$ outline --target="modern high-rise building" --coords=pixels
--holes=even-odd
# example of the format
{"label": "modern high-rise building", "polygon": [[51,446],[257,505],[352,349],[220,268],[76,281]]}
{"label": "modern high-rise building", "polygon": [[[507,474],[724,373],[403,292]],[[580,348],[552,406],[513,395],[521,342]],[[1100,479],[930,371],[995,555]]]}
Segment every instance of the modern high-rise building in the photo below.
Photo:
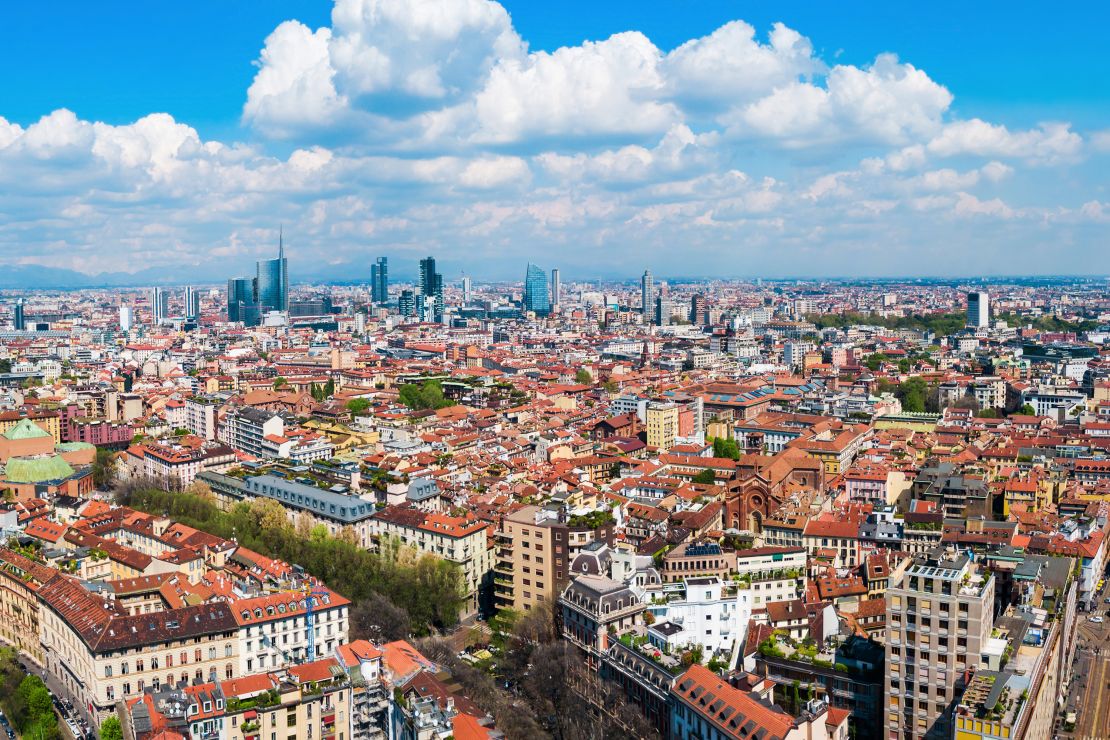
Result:
{"label": "modern high-rise building", "polygon": [[184,292],[184,315],[186,320],[194,322],[198,320],[200,315],[200,294],[193,286],[186,286]]}
{"label": "modern high-rise building", "polygon": [[471,300],[472,296],[472,279],[468,276],[462,276],[462,283],[463,303],[468,305]]}
{"label": "modern high-rise building", "polygon": [[151,289],[150,296],[150,303],[152,316],[151,321],[152,325],[156,326],[164,323],[169,314],[169,310],[168,293],[162,288],[156,287]]}
{"label": "modern high-rise building", "polygon": [[119,324],[120,330],[126,332],[131,330],[134,322],[134,312],[132,306],[125,304],[121,304],[119,310]]}
{"label": "modern high-rise building", "polygon": [[283,236],[279,231],[279,254],[276,259],[260,260],[256,263],[256,276],[254,302],[260,305],[262,311],[288,311],[288,282],[287,261],[284,255]]}
{"label": "modern high-rise building", "polygon": [[984,291],[974,291],[967,294],[967,326],[977,328],[985,328],[989,326],[990,319],[989,298],[989,294]]}
{"label": "modern high-rise building", "polygon": [[652,274],[650,270],[645,270],[641,279],[641,312],[644,323],[651,323],[654,315],[655,308],[654,293],[654,283]]}
{"label": "modern high-rise building", "polygon": [[699,293],[694,295],[691,299],[689,318],[692,325],[703,326],[709,324],[706,300],[704,295]]}
{"label": "modern high-rise building", "polygon": [[547,315],[550,311],[550,304],[548,288],[547,274],[545,270],[529,262],[526,269],[523,304],[525,311],[530,311],[538,315]]}
{"label": "modern high-rise building", "polygon": [[557,309],[561,303],[561,284],[560,271],[557,267],[551,270],[551,303],[552,309]]}
{"label": "modern high-rise building", "polygon": [[444,314],[444,300],[442,275],[436,271],[436,265],[434,257],[428,257],[420,261],[419,286],[419,296],[418,305],[421,321],[433,321],[437,323],[442,323]]}
{"label": "modern high-rise building", "polygon": [[13,326],[16,331],[24,331],[26,327],[24,308],[24,298],[18,298],[13,307]]}
{"label": "modern high-rise building", "polygon": [[413,290],[401,290],[398,301],[398,311],[401,316],[410,317],[416,315],[416,297]]}
{"label": "modern high-rise building", "polygon": [[229,322],[244,321],[243,314],[243,307],[254,304],[252,279],[244,277],[233,278],[228,281],[227,298],[227,314]]}
{"label": "modern high-rise building", "polygon": [[379,257],[376,262],[371,267],[371,296],[372,302],[380,305],[387,303],[389,299],[388,280],[388,261],[386,257]]}
{"label": "modern high-rise building", "polygon": [[886,664],[887,668],[885,730],[881,735],[900,740],[939,740],[953,737],[952,724],[956,704],[961,697],[968,677],[978,671],[993,630],[995,581],[989,569],[982,569],[970,558],[953,550],[939,549],[931,553],[919,555],[910,565],[891,574],[886,595]]}

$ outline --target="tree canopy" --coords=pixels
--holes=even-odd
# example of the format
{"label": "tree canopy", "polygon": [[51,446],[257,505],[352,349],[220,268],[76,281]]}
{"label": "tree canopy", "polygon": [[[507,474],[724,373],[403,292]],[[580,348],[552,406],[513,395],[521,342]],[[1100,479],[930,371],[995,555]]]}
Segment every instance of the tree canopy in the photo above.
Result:
{"label": "tree canopy", "polygon": [[356,415],[364,413],[370,408],[371,404],[370,400],[365,398],[354,398],[347,402],[346,407],[353,415]]}
{"label": "tree canopy", "polygon": [[727,458],[735,460],[739,460],[741,453],[738,443],[735,439],[718,438],[712,439],[713,451],[714,457],[723,458]]}
{"label": "tree canopy", "polygon": [[435,629],[448,629],[456,625],[463,602],[461,571],[456,564],[429,554],[423,554],[392,539],[384,539],[376,551],[364,550],[348,539],[307,532],[308,536],[298,536],[280,503],[269,499],[238,504],[227,512],[221,511],[213,502],[194,495],[130,486],[119,488],[119,503],[147,512],[167,515],[184,524],[223,538],[234,538],[243,546],[267,556],[302,565],[305,570],[357,605],[378,594],[406,612],[415,634],[426,634]]}
{"label": "tree canopy", "polygon": [[932,332],[942,336],[954,333],[964,328],[967,322],[966,314],[961,312],[930,314],[917,314],[899,317],[888,317],[875,314],[854,312],[828,314],[811,314],[806,317],[820,329],[829,328],[843,329],[855,325],[868,325],[879,326],[890,329],[905,329]]}
{"label": "tree canopy", "polygon": [[410,383],[402,385],[399,390],[399,401],[407,407],[415,411],[441,408],[452,405],[452,401],[445,399],[440,381],[436,380],[428,380],[421,384]]}
{"label": "tree canopy", "polygon": [[692,483],[705,484],[711,485],[716,483],[715,472],[711,469],[704,469],[695,475],[692,479]]}
{"label": "tree canopy", "polygon": [[0,648],[0,705],[14,727],[24,737],[48,740],[57,740],[60,736],[56,716],[53,710],[50,694],[40,677],[24,672],[18,661],[18,656],[14,648]]}

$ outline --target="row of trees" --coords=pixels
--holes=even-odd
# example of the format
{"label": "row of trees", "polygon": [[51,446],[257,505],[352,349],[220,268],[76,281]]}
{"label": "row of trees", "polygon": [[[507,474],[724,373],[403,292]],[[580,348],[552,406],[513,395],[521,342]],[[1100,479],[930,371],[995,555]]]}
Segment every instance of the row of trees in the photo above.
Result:
{"label": "row of trees", "polygon": [[922,331],[930,331],[938,335],[947,335],[957,332],[966,326],[967,316],[962,312],[931,314],[916,314],[900,317],[886,317],[875,314],[855,312],[845,312],[829,314],[812,314],[805,317],[820,329],[832,327],[842,329],[857,325],[881,326],[890,329],[906,329]]}
{"label": "row of trees", "polygon": [[54,740],[61,737],[50,693],[39,677],[25,672],[18,661],[18,654],[14,648],[0,648],[0,704],[13,727],[24,737]]}
{"label": "row of trees", "polygon": [[352,622],[357,628],[355,637],[384,637],[391,639],[449,629],[457,624],[464,597],[461,571],[456,564],[429,554],[422,554],[393,540],[385,540],[373,553],[358,546],[351,530],[344,531],[339,538],[330,536],[325,528],[292,527],[281,504],[268,498],[238,504],[225,513],[210,499],[194,493],[171,493],[149,486],[128,483],[117,486],[117,498],[120,504],[151,513],[166,515],[182,523],[220,537],[237,540],[240,545],[270,557],[302,565],[304,569],[353,602]]}

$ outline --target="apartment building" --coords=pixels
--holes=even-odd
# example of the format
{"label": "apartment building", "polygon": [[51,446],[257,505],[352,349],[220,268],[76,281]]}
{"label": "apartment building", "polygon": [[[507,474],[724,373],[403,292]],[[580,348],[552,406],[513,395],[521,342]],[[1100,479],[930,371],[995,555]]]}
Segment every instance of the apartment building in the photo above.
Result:
{"label": "apartment building", "polygon": [[249,675],[254,673],[281,669],[308,660],[309,636],[309,599],[312,599],[313,657],[331,654],[336,646],[347,641],[349,620],[349,600],[322,586],[316,586],[310,592],[291,589],[286,591],[236,600],[231,605],[238,628],[239,675]]}
{"label": "apartment building", "polygon": [[471,517],[459,517],[425,511],[404,505],[387,507],[375,514],[370,523],[373,540],[380,543],[383,538],[394,537],[403,544],[458,564],[462,572],[465,595],[464,611],[466,615],[475,613],[482,607],[492,584],[491,579],[495,561],[495,551],[488,545],[490,524]]}
{"label": "apartment building", "polygon": [[40,639],[40,620],[37,590],[43,584],[53,579],[59,572],[55,569],[35,562],[8,548],[0,548],[0,641],[14,647],[38,665],[43,663],[42,647]]}
{"label": "apartment building", "polygon": [[505,517],[495,536],[497,550],[494,568],[494,600],[497,608],[511,608],[525,612],[537,603],[555,599],[570,576],[570,564],[576,555],[593,542],[602,541],[612,545],[615,523],[609,512],[594,512],[589,515],[569,518],[562,509],[528,505]]}
{"label": "apartment building", "polygon": [[887,610],[886,664],[888,669],[886,690],[885,735],[890,740],[948,740],[953,734],[954,710],[966,687],[965,682],[969,672],[980,668],[994,624],[995,577],[969,558],[954,551],[939,549],[925,555],[920,555],[903,571],[892,573],[886,596]]}
{"label": "apartment building", "polygon": [[169,490],[181,490],[193,483],[199,473],[206,471],[223,472],[231,468],[237,461],[235,451],[225,444],[213,442],[198,446],[192,446],[173,441],[135,445],[128,448],[126,463],[130,475],[154,481]]}
{"label": "apartment building", "polygon": [[99,722],[122,700],[142,696],[147,687],[174,686],[181,680],[199,683],[237,677],[237,627],[230,604],[219,602],[149,613],[131,614],[120,608],[112,598],[88,591],[80,582],[58,575],[39,588],[41,639],[46,670]]}
{"label": "apartment building", "polygon": [[279,413],[251,407],[229,408],[219,428],[219,436],[220,440],[237,450],[256,457],[266,457],[267,437],[280,438],[284,436],[285,426],[283,417]]}
{"label": "apartment building", "polygon": [[212,486],[218,497],[222,496],[227,499],[264,497],[274,499],[284,507],[291,522],[297,527],[303,519],[309,528],[319,525],[325,526],[331,536],[338,536],[349,527],[354,536],[354,540],[360,547],[369,548],[372,543],[372,517],[376,510],[373,503],[357,496],[340,493],[272,475],[253,476],[242,480],[225,475],[206,473],[199,478]]}
{"label": "apartment building", "polygon": [[646,417],[647,438],[646,442],[648,446],[665,452],[675,445],[676,439],[679,433],[679,409],[677,404],[669,402],[652,402],[647,405],[645,413]]}
{"label": "apartment building", "polygon": [[802,713],[795,717],[757,695],[735,688],[703,666],[694,665],[675,680],[671,690],[670,737],[709,740],[735,740],[739,738],[764,738],[768,740],[849,740],[848,711],[829,708],[825,702],[811,701]]}
{"label": "apartment building", "polygon": [[194,434],[208,440],[215,440],[217,436],[217,411],[220,404],[217,399],[203,396],[195,396],[186,399],[184,403],[185,415],[185,426]]}

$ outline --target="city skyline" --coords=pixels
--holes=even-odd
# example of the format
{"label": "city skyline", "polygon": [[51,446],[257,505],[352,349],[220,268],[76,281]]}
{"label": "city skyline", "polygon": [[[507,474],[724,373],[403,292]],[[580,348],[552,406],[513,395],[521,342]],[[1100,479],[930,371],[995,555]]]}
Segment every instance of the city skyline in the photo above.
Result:
{"label": "city skyline", "polygon": [[[170,271],[183,282],[214,282],[270,256],[278,213],[303,280],[368,280],[371,254],[403,265],[434,253],[444,278],[511,279],[528,260],[560,264],[564,276],[623,277],[650,263],[655,274],[736,277],[1052,274],[1108,272],[1105,164],[1110,138],[1101,85],[1107,62],[1097,51],[1098,6],[1081,28],[1049,9],[1006,13],[990,4],[953,14],[944,4],[916,11],[914,23],[875,4],[839,11],[707,3],[691,13],[619,3],[596,15],[575,6],[540,11],[526,3],[445,2],[441,33],[404,46],[391,41],[421,28],[415,4],[383,2],[376,16],[345,0],[336,5],[276,3],[227,16],[204,2],[187,14],[154,13],[144,34],[103,8],[97,33],[85,39],[90,20],[75,3],[53,39],[34,31],[44,20],[32,9],[12,9],[0,52],[14,69],[28,45],[77,45],[85,67],[63,75],[52,58],[16,75],[0,108],[0,166],[10,186],[1,200],[0,257],[11,285],[151,284]],[[228,36],[182,79],[158,39],[220,20]],[[1034,38],[1043,52],[1035,60],[1020,52]],[[459,49],[457,64],[440,66],[446,49]],[[146,73],[123,73],[123,60]]]}

